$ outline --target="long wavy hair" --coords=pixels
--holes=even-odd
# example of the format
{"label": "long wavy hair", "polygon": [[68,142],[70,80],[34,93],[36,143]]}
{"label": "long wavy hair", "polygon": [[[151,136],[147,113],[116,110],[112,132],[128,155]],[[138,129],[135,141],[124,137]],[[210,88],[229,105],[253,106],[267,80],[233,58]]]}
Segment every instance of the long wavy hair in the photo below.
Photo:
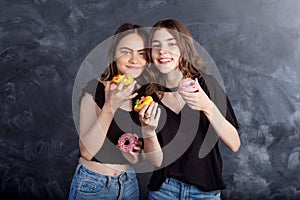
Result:
{"label": "long wavy hair", "polygon": [[128,23],[125,23],[118,28],[114,34],[113,38],[112,39],[110,48],[108,52],[108,66],[105,73],[101,76],[101,80],[103,81],[112,80],[113,77],[118,74],[118,71],[117,66],[115,60],[115,56],[116,48],[120,40],[126,36],[133,33],[137,34],[141,37],[144,42],[145,49],[146,53],[146,58],[145,58],[147,63],[143,72],[136,80],[138,81],[136,82],[144,82],[149,81],[152,76],[153,73],[149,70],[149,68],[148,64],[150,63],[150,59],[148,51],[149,51],[149,48],[147,48],[148,35],[147,31],[143,29],[140,25]]}
{"label": "long wavy hair", "polygon": [[[197,51],[194,45],[192,36],[190,32],[185,25],[183,25],[180,21],[173,19],[167,19],[156,22],[150,32],[148,43],[148,46],[151,47],[151,42],[153,38],[154,33],[158,30],[164,28],[173,36],[176,41],[180,51],[180,57],[177,68],[181,71],[184,79],[188,77],[193,79],[197,77],[202,74],[206,73],[206,67],[201,57]],[[161,73],[154,66],[150,67],[155,74],[155,85],[154,83],[149,86],[146,93],[150,93],[150,94],[154,92],[158,94],[162,99],[164,88],[165,82],[162,76],[157,74]],[[149,54],[151,55],[152,48],[150,48]],[[151,56],[150,57],[150,63],[153,63]]]}

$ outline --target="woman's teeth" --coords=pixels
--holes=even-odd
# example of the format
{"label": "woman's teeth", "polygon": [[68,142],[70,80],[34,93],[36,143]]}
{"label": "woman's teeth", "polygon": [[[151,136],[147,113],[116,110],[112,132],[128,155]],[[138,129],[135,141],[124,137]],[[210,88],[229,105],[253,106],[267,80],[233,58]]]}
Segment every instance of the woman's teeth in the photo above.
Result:
{"label": "woman's teeth", "polygon": [[158,60],[160,61],[158,62],[163,63],[167,63],[172,61],[172,59],[170,58],[163,58]]}

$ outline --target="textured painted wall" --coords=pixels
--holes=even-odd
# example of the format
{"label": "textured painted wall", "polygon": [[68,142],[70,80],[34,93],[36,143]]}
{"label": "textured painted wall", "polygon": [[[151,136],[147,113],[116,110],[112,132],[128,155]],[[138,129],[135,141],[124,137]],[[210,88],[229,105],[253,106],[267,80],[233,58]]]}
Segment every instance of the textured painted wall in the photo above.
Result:
{"label": "textured painted wall", "polygon": [[[228,188],[222,193],[223,199],[300,199],[300,156],[300,136],[299,132],[300,124],[300,2],[296,0],[281,1],[277,0],[258,0],[248,1],[194,0],[186,1],[180,0],[128,1],[106,0],[100,1],[82,0],[0,0],[0,164],[0,197],[7,197],[23,199],[66,199],[71,179],[78,157],[78,138],[72,117],[72,89],[77,70],[84,59],[95,46],[112,35],[116,28],[125,21],[151,26],[157,20],[169,17],[180,19],[190,29],[194,37],[208,52],[214,60],[222,74],[225,86],[241,126],[240,130],[242,146],[238,153],[233,154],[222,146],[224,165],[224,177]],[[138,175],[141,181],[141,198],[146,198],[146,184],[149,174]]]}

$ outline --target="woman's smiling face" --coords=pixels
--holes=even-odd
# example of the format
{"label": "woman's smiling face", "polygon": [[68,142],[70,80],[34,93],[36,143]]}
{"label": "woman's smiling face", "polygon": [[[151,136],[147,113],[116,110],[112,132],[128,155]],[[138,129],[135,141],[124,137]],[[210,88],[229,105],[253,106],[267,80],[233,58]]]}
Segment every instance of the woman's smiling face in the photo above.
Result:
{"label": "woman's smiling face", "polygon": [[180,50],[176,40],[175,39],[165,28],[161,28],[161,29],[156,30],[153,35],[151,43],[152,53],[151,52],[152,59],[154,63],[158,69],[162,74],[167,74],[177,69],[180,57]]}
{"label": "woman's smiling face", "polygon": [[145,66],[147,62],[146,60],[146,56],[145,45],[143,39],[137,34],[133,33],[128,35],[127,35],[120,40],[116,48],[115,55],[115,60],[119,75],[120,74],[126,74],[134,78],[138,77],[143,71]]}

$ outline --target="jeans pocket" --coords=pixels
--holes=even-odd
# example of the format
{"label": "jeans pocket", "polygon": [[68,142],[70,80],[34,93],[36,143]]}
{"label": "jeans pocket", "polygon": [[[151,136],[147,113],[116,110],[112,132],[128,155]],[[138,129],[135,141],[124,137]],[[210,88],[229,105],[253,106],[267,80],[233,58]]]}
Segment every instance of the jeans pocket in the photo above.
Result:
{"label": "jeans pocket", "polygon": [[215,191],[203,192],[203,194],[210,196],[220,197],[220,195],[221,191],[219,190],[213,190]]}
{"label": "jeans pocket", "polygon": [[91,179],[85,178],[81,180],[78,186],[78,194],[86,196],[92,195],[96,195],[102,193],[106,187],[104,182],[98,180],[98,181]]}

